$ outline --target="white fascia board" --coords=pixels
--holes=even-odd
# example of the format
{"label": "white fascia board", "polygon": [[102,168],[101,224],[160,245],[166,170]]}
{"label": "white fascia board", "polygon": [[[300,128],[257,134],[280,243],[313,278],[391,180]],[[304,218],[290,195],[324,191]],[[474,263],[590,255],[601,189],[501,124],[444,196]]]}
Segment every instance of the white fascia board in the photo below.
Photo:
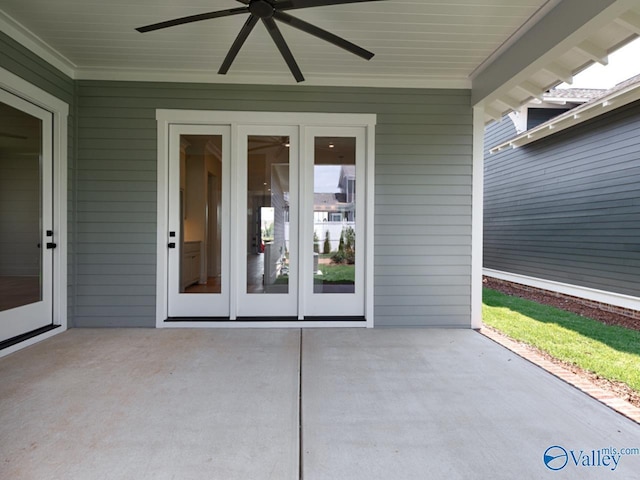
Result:
{"label": "white fascia board", "polygon": [[519,135],[491,148],[490,153],[493,154],[510,147],[519,147],[556,133],[563,130],[574,126],[640,99],[640,84],[634,84],[589,103],[580,106],[566,112],[532,129],[526,131]]}

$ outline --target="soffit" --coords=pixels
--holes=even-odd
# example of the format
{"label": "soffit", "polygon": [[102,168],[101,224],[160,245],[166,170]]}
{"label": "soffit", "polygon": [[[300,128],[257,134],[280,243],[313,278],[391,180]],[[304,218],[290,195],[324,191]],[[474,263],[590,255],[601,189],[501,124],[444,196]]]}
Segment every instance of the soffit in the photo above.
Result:
{"label": "soffit", "polygon": [[[246,19],[244,15],[200,22],[145,34],[136,33],[135,27],[183,16],[242,6],[234,0],[111,0],[2,0],[0,7],[3,30],[13,36],[28,38],[23,43],[54,59],[54,64],[78,79],[109,79],[291,84],[295,82],[264,28],[258,25],[239,54],[228,75],[217,75],[217,69]],[[343,85],[469,88],[471,74],[501,46],[519,32],[540,9],[552,2],[545,0],[459,0],[452,2],[425,0],[387,0],[376,2],[292,10],[291,14],[356,43],[377,54],[369,63],[315,38],[282,24],[281,29],[309,85]],[[550,79],[540,79],[541,83],[550,83]]]}
{"label": "soffit", "polygon": [[524,72],[505,84],[498,90],[484,100],[485,121],[488,122],[499,119],[532,101],[543,100],[544,93],[563,82],[571,84],[574,76],[595,63],[607,64],[609,54],[638,37],[640,33],[640,1],[618,1],[589,24],[585,25],[564,42],[556,46],[553,51],[533,62]]}

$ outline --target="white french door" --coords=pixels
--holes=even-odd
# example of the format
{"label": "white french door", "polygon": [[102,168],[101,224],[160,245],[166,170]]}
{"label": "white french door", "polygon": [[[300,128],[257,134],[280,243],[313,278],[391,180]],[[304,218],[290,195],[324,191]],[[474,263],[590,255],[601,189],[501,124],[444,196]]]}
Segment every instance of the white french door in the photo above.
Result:
{"label": "white french door", "polygon": [[51,113],[0,89],[0,244],[2,248],[0,255],[0,342],[52,324],[53,318],[53,250],[56,246],[53,236],[53,174],[52,153],[53,119]]}
{"label": "white french door", "polygon": [[313,232],[314,242],[306,241],[304,259],[304,317],[364,317],[365,305],[365,180],[366,176],[365,147],[365,129],[361,127],[307,127],[305,134],[305,186],[303,226],[305,232]]}
{"label": "white french door", "polygon": [[229,261],[230,203],[230,126],[190,125],[171,125],[169,130],[168,215],[167,249],[168,259],[168,317],[228,317],[230,312],[230,265]]}
{"label": "white french door", "polygon": [[282,126],[239,126],[237,155],[238,175],[236,196],[238,208],[237,251],[237,317],[298,317],[298,301],[299,257],[298,250],[299,198],[298,177],[299,163],[298,128]]}
{"label": "white french door", "polygon": [[[166,247],[166,257],[159,256],[159,262],[166,260],[166,276],[159,263],[159,279],[166,278],[166,314],[160,313],[159,321],[200,322],[227,320],[321,321],[346,319],[359,322],[372,315],[371,289],[372,285],[372,224],[371,196],[367,197],[373,186],[372,161],[372,123],[340,123],[341,115],[244,113],[240,112],[184,112],[181,121],[165,121],[164,130],[159,127],[159,145],[168,145],[166,187],[168,220],[158,219],[167,229],[159,239],[161,252]],[[161,111],[166,119],[182,116],[171,111]],[[188,123],[187,117],[197,118],[198,123]],[[358,119],[371,116],[346,116]],[[164,293],[159,282],[159,296]]]}

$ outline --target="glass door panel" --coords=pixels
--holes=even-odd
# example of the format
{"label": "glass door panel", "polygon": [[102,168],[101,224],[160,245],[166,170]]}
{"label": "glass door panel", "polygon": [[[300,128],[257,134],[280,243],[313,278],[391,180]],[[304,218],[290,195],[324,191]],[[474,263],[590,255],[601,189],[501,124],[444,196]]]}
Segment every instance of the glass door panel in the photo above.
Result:
{"label": "glass door panel", "polygon": [[316,137],[314,141],[313,171],[314,185],[313,203],[314,229],[313,291],[317,294],[335,293],[340,294],[355,293],[356,252],[356,162],[355,153],[357,140],[353,137]]}
{"label": "glass door panel", "polygon": [[37,329],[52,323],[52,265],[53,231],[49,231],[52,221],[52,201],[51,114],[2,91],[0,101],[0,341]]}
{"label": "glass door panel", "polygon": [[229,315],[229,286],[228,247],[229,218],[228,183],[228,127],[190,126],[171,126],[170,137],[169,197],[170,205],[169,232],[168,242],[169,250],[169,317],[224,317]]}
{"label": "glass door panel", "polygon": [[364,141],[364,129],[317,127],[308,129],[306,142],[307,148],[307,160],[310,170],[307,179],[308,190],[305,223],[312,233],[313,245],[305,245],[305,260],[311,267],[306,270],[305,316],[364,316],[364,237],[364,198],[359,187],[365,172]]}
{"label": "glass door panel", "polygon": [[240,212],[246,212],[246,220],[242,222],[242,231],[238,237],[245,240],[240,253],[244,265],[239,293],[238,316],[297,316],[297,204],[297,132],[289,127],[241,127],[240,148],[242,157],[239,164],[242,189],[238,192]]}

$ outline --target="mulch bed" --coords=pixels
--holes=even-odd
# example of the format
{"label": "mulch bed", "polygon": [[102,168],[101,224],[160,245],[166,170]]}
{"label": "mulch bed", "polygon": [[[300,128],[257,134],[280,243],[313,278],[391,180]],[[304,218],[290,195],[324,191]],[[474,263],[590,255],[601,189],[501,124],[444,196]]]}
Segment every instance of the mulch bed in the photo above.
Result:
{"label": "mulch bed", "polygon": [[[518,285],[487,277],[483,278],[483,286],[511,296],[515,296],[575,313],[579,315],[597,320],[608,325],[615,325],[640,331],[640,322],[633,318],[623,315],[598,309],[593,307],[586,306],[569,298],[560,297],[542,292],[534,291],[519,287]],[[560,360],[532,346],[517,342],[536,352],[552,363],[559,365],[584,378],[601,388],[627,401],[636,407],[640,407],[640,394],[622,382],[608,380],[574,365]]]}

